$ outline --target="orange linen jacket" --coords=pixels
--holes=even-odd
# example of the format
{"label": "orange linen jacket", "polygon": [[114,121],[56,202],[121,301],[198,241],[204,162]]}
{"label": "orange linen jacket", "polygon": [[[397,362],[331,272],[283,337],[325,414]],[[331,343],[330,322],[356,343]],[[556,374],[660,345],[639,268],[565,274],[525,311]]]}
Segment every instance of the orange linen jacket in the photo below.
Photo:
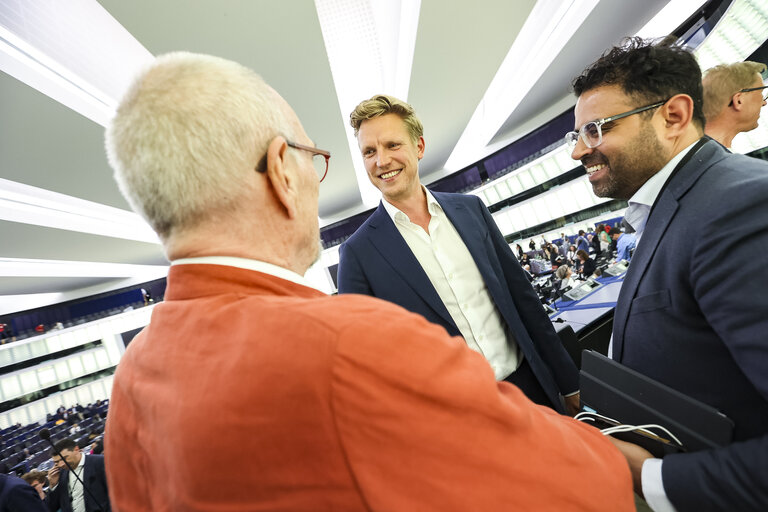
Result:
{"label": "orange linen jacket", "polygon": [[266,274],[233,267],[205,264],[174,265],[169,272],[166,300],[155,307],[150,324],[131,342],[116,372],[107,422],[105,456],[113,511],[442,511],[493,511],[634,510],[631,477],[623,456],[594,428],[531,403],[513,384],[497,382],[487,361],[443,329],[393,304],[355,294],[332,298],[312,289]]}

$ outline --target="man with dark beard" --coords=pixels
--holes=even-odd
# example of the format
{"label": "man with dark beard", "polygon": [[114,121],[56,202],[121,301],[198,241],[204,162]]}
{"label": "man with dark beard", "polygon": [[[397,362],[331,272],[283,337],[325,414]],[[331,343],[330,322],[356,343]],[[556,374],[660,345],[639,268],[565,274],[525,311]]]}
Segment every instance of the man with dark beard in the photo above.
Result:
{"label": "man with dark beard", "polygon": [[[625,220],[636,230],[637,247],[618,299],[613,326],[612,357],[623,364],[715,408],[734,420],[733,444],[721,449],[666,456],[663,462],[637,446],[616,441],[632,468],[636,491],[643,494],[653,510],[768,510],[768,337],[768,298],[763,281],[748,272],[734,273],[733,269],[747,265],[768,246],[768,163],[730,153],[704,134],[701,73],[693,54],[666,41],[654,46],[634,38],[606,53],[574,80],[576,131],[566,134],[574,158],[583,162],[596,195],[630,201]],[[729,265],[720,264],[727,253]]]}

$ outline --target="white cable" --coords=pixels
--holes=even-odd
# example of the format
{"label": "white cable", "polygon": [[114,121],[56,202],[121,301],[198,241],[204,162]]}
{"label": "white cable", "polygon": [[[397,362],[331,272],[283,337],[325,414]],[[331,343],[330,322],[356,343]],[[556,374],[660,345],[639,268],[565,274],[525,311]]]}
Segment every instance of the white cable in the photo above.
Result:
{"label": "white cable", "polygon": [[656,424],[647,424],[638,426],[628,425],[620,425],[600,430],[605,435],[610,435],[615,433],[628,432],[639,430],[652,435],[658,435],[646,429],[657,428],[661,430],[674,440],[681,448],[683,445],[677,437],[664,427]]}
{"label": "white cable", "polygon": [[[607,421],[615,423],[619,425],[622,423],[612,418],[607,417],[599,414],[595,412],[587,411],[583,411],[574,416],[574,419],[581,421],[585,421],[581,418],[587,415],[594,416]],[[594,421],[594,418],[589,418],[589,420]]]}

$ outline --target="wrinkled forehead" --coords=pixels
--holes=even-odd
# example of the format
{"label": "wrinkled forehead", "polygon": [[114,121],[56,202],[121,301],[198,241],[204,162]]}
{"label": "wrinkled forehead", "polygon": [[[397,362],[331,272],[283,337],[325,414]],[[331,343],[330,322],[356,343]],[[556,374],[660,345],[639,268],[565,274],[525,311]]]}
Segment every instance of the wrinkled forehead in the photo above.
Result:
{"label": "wrinkled forehead", "polygon": [[582,126],[586,123],[634,109],[633,100],[616,85],[609,85],[595,88],[584,92],[578,99],[575,108],[575,118],[574,129],[578,130]]}

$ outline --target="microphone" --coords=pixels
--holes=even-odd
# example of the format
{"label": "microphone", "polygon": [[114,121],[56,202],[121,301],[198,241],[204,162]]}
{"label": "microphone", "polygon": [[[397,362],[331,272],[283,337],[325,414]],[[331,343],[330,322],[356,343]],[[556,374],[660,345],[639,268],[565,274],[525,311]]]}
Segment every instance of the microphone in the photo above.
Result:
{"label": "microphone", "polygon": [[[68,462],[56,447],[51,438],[50,431],[46,428],[42,428],[38,433],[39,437],[43,440],[47,441],[51,446],[56,455],[58,455],[65,464],[70,474],[76,478],[82,486],[85,493],[87,493],[93,501],[99,508],[99,510],[108,511],[109,508],[102,505],[85,485],[83,481],[80,477],[69,464]],[[58,483],[61,484],[61,478]],[[85,454],[80,455],[85,457]],[[70,495],[70,501],[71,499],[71,493]]]}

